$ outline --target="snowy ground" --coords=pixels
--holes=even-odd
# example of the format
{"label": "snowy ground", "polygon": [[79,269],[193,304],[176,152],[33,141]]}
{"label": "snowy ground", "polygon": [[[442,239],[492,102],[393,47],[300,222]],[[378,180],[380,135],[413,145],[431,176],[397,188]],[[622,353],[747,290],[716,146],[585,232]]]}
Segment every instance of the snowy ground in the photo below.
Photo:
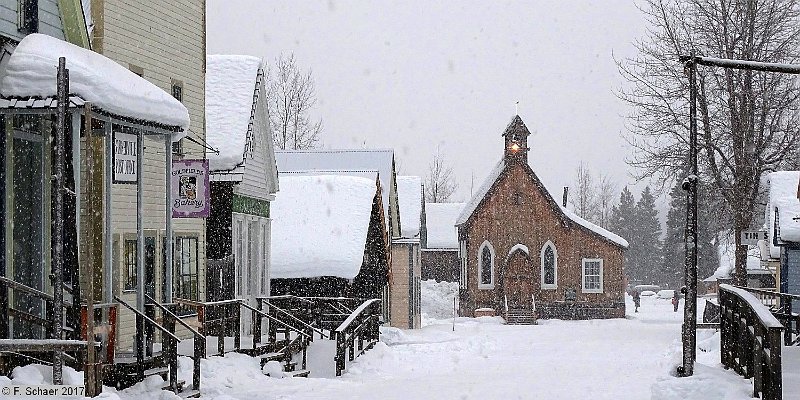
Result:
{"label": "snowy ground", "polygon": [[[680,336],[681,312],[674,313],[669,300],[643,297],[639,314],[634,312],[629,298],[627,319],[583,321],[543,321],[537,326],[507,326],[498,318],[448,318],[452,313],[452,294],[458,287],[423,283],[423,309],[427,325],[419,330],[382,329],[382,343],[348,366],[348,371],[341,378],[324,378],[333,370],[321,371],[313,365],[327,365],[333,350],[320,343],[316,354],[310,356],[311,378],[270,378],[261,373],[257,359],[237,354],[203,360],[202,379],[203,398],[223,400],[236,399],[474,399],[652,399],[656,400],[691,399],[749,399],[752,388],[749,382],[719,367],[719,335],[711,331],[701,332],[698,337],[699,354],[695,377],[676,378],[669,375],[680,358]],[[126,399],[173,398],[171,393],[155,391],[163,383],[157,378],[118,393],[110,389],[103,396]],[[181,374],[190,381],[190,359],[181,359]],[[19,371],[20,378],[30,374]]]}

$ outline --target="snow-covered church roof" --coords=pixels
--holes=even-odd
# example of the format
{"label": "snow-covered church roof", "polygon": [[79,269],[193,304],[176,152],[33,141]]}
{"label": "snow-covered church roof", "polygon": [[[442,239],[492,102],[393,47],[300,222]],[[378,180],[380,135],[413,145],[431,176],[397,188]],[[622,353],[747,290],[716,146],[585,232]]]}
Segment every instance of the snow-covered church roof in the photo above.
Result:
{"label": "snow-covered church roof", "polygon": [[309,176],[305,175],[281,175],[281,190],[271,204],[272,227],[271,278],[305,278],[331,276],[352,279],[359,273],[363,261],[373,202],[377,189],[375,180],[356,176],[326,175]]}
{"label": "snow-covered church roof", "polygon": [[[800,242],[800,201],[798,197],[798,190],[800,186],[800,171],[782,171],[770,173],[767,178],[768,186],[768,201],[765,211],[765,222],[768,239],[770,258],[780,258],[780,248],[774,245],[777,240],[778,245],[784,242]],[[778,222],[778,227],[775,227],[776,218]]]}
{"label": "snow-covered church roof", "polygon": [[7,98],[45,98],[57,96],[56,74],[60,57],[66,57],[66,67],[69,71],[69,91],[106,112],[120,116],[188,129],[190,123],[188,111],[184,105],[159,87],[130,71],[116,62],[98,53],[43,34],[29,34],[19,43],[0,74],[0,94]]}
{"label": "snow-covered church roof", "polygon": [[[505,159],[501,159],[492,170],[470,200],[466,204],[457,219],[455,225],[462,225],[466,223],[492,188],[507,166]],[[627,240],[603,228],[580,217],[564,207],[558,206],[557,212],[561,212],[564,217],[577,224],[595,233],[620,246],[627,248],[628,244]],[[552,197],[547,189],[542,186],[546,196]]]}
{"label": "snow-covered church roof", "polygon": [[420,233],[421,223],[422,201],[422,179],[417,176],[397,176],[397,191],[400,220],[401,236],[404,238],[418,238]]}
{"label": "snow-covered church roof", "polygon": [[263,63],[260,58],[241,55],[208,55],[207,61],[205,105],[206,109],[206,142],[220,153],[208,152],[207,156],[211,170],[232,170],[243,162],[244,155],[253,107],[257,78]]}
{"label": "snow-covered church roof", "polygon": [[456,221],[461,211],[465,207],[465,203],[426,203],[425,208],[426,212],[427,248],[432,249],[458,249],[458,237],[456,227]]}

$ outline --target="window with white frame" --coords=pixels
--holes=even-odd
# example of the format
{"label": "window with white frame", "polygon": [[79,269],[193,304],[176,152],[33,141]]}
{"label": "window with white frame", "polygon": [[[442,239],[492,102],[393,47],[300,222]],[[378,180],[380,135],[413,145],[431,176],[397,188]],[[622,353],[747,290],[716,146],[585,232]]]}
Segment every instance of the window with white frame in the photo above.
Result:
{"label": "window with white frame", "polygon": [[557,252],[555,246],[551,241],[547,241],[543,247],[540,254],[541,268],[541,287],[544,289],[553,289],[557,288]]}
{"label": "window with white frame", "polygon": [[258,250],[258,244],[260,227],[258,221],[250,221],[248,224],[248,233],[247,248],[248,254],[246,284],[247,295],[250,296],[257,295],[256,290],[257,272],[260,267],[260,259],[264,258]]}
{"label": "window with white frame", "polygon": [[267,296],[269,295],[268,284],[268,263],[269,257],[268,250],[268,227],[266,223],[262,223],[261,228],[261,254],[263,255],[264,259],[263,258],[264,265],[261,269],[261,294]]}
{"label": "window with white frame", "polygon": [[235,244],[234,251],[236,275],[236,296],[243,296],[243,274],[245,250],[244,243],[244,234],[243,223],[240,219],[235,222]]}
{"label": "window with white frame", "polygon": [[466,245],[466,241],[460,241],[460,282],[461,288],[467,288],[467,280],[468,276],[467,271],[467,260]]}
{"label": "window with white frame", "polygon": [[494,286],[494,268],[495,252],[492,246],[488,241],[484,241],[480,247],[478,253],[478,289],[492,289]]}
{"label": "window with white frame", "polygon": [[582,291],[585,293],[603,293],[603,259],[584,258],[582,261]]}

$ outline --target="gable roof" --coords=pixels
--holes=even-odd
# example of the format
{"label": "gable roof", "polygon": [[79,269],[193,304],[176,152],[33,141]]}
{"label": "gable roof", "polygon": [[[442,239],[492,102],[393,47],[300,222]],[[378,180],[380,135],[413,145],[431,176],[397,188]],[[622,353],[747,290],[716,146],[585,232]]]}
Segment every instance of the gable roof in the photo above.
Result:
{"label": "gable roof", "polygon": [[[543,195],[550,206],[562,221],[566,225],[570,223],[576,224],[580,227],[604,239],[624,248],[628,248],[628,242],[623,238],[609,231],[578,216],[569,210],[556,203],[550,194],[527,163],[521,162],[519,163]],[[489,174],[475,194],[466,205],[456,221],[455,225],[460,226],[468,224],[475,212],[488,197],[509,165],[503,158]]]}
{"label": "gable roof", "polygon": [[[385,219],[388,225],[390,217],[390,194],[395,184],[394,169],[394,152],[390,149],[335,149],[333,150],[280,150],[275,152],[278,171],[281,173],[299,171],[378,171],[381,184],[381,193]],[[398,205],[391,204],[393,208]]]}
{"label": "gable roof", "polygon": [[242,164],[248,147],[247,141],[253,127],[251,123],[255,109],[254,102],[258,79],[262,66],[262,60],[256,57],[239,55],[208,55],[207,62],[205,102],[206,112],[206,142],[220,153],[207,152],[211,171],[230,171]]}
{"label": "gable roof", "polygon": [[271,264],[271,278],[305,278],[331,276],[352,279],[358,274],[363,263],[374,199],[377,193],[376,180],[356,176],[324,175],[311,176],[301,175],[281,175],[281,192],[271,204],[272,225]]}
{"label": "gable roof", "polygon": [[405,238],[419,238],[421,226],[422,203],[423,199],[422,192],[422,179],[417,176],[397,176],[397,192],[400,217],[401,236]]}
{"label": "gable roof", "polygon": [[433,249],[458,249],[458,236],[455,222],[465,205],[465,203],[425,203],[426,215],[427,243],[426,248]]}
{"label": "gable roof", "polygon": [[768,186],[768,203],[765,209],[765,222],[768,239],[769,253],[772,258],[780,258],[780,248],[775,243],[781,244],[785,242],[800,242],[800,220],[794,219],[800,216],[800,199],[798,199],[798,190],[800,186],[800,171],[781,171],[770,173],[767,178]]}

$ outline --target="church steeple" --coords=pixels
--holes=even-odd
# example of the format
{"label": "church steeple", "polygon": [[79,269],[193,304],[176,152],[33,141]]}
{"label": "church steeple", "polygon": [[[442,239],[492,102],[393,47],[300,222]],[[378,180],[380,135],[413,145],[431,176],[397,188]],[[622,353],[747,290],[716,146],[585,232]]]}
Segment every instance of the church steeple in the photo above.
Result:
{"label": "church steeple", "polygon": [[507,162],[517,162],[521,161],[527,163],[527,154],[529,149],[527,143],[527,138],[531,134],[518,114],[516,115],[509,124],[502,135],[505,138],[504,143],[504,157]]}

